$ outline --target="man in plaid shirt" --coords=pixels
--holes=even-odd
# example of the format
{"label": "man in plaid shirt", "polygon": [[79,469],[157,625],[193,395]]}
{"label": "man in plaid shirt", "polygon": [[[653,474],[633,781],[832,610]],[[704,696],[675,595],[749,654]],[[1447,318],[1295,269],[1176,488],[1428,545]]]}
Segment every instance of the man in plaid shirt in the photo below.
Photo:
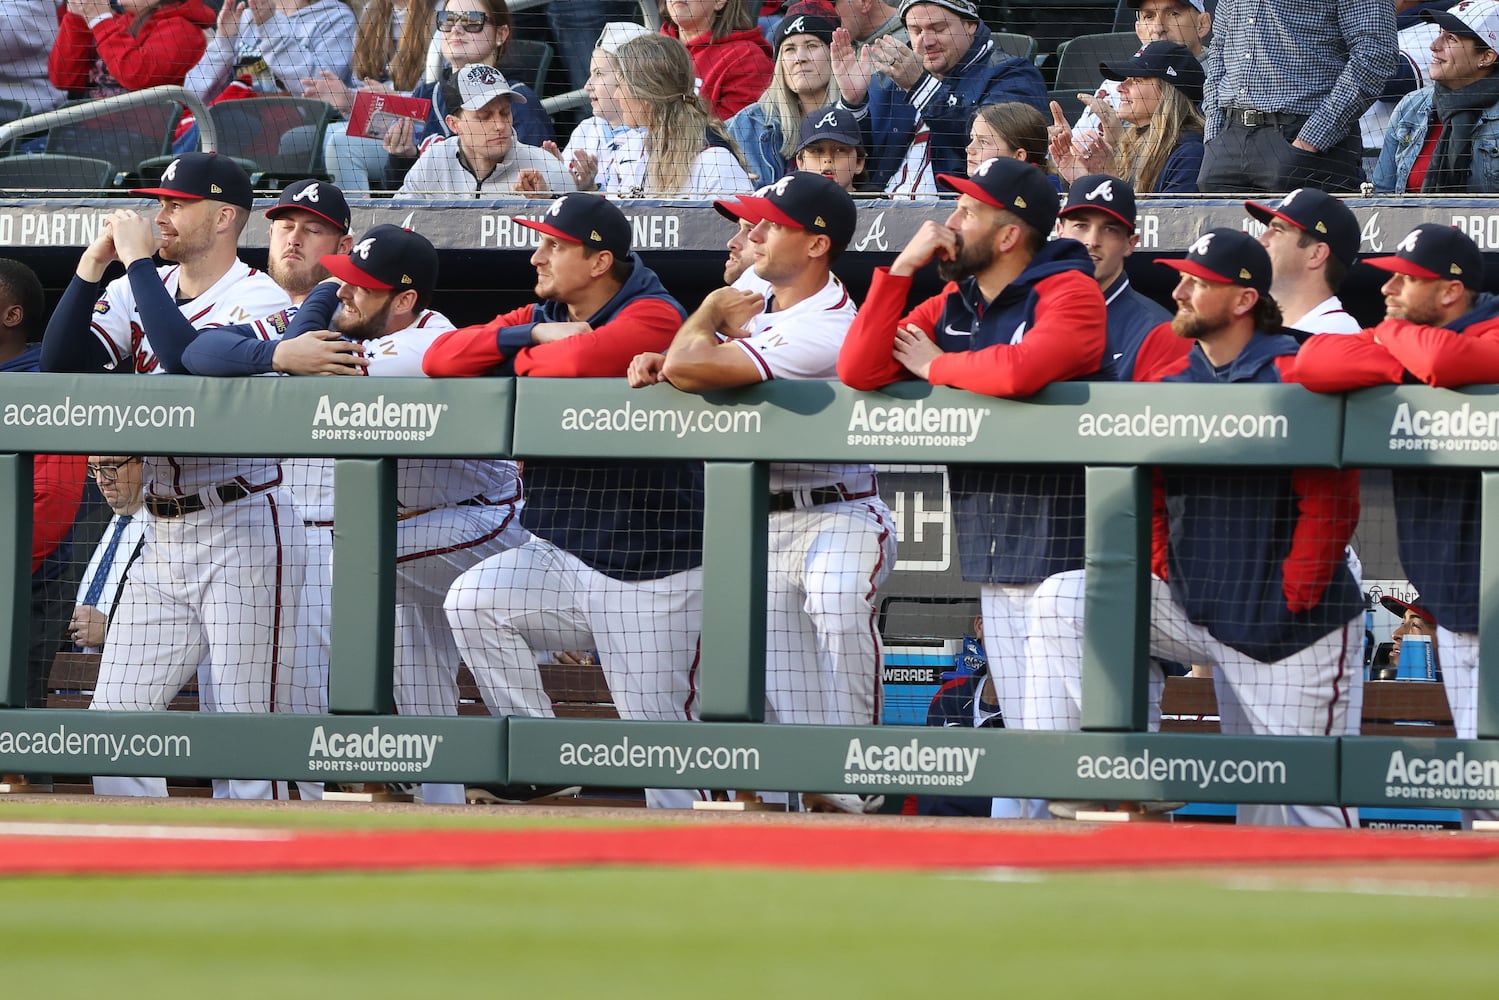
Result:
{"label": "man in plaid shirt", "polygon": [[1278,0],[1220,0],[1216,12],[1215,44],[1205,68],[1207,79],[1202,109],[1206,119],[1206,150],[1199,185],[1202,192],[1279,192],[1305,186],[1331,191],[1355,191],[1362,180],[1362,143],[1356,122],[1395,71],[1398,52],[1393,4],[1368,0],[1334,0],[1318,4]]}

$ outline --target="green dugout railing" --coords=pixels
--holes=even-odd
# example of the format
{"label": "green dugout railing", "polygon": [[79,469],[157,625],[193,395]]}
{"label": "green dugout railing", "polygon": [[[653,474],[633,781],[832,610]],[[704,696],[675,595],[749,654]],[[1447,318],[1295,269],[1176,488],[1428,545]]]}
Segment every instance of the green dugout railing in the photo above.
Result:
{"label": "green dugout railing", "polygon": [[[0,606],[0,733],[0,771],[365,780],[573,783],[623,787],[749,787],[833,791],[1420,806],[1487,806],[1499,794],[1499,539],[1485,530],[1481,556],[1483,621],[1478,740],[1282,738],[1145,733],[1149,506],[1148,466],[1161,463],[1266,466],[1463,466],[1482,470],[1485,524],[1499,524],[1499,389],[1383,388],[1341,397],[1316,395],[1293,386],[1057,385],[1026,401],[999,400],[912,382],[865,394],[830,383],[777,383],[698,397],[663,386],[632,391],[616,380],[199,379],[120,376],[0,375],[0,498]],[[901,463],[1050,462],[1086,465],[1088,500],[1084,732],[762,725],[766,463],[773,460]],[[708,461],[700,724],[535,719],[396,717],[391,712],[394,566],[394,458],[461,456],[699,458]],[[330,715],[88,712],[24,709],[29,576],[30,455],[40,452],[333,456],[338,459]]]}

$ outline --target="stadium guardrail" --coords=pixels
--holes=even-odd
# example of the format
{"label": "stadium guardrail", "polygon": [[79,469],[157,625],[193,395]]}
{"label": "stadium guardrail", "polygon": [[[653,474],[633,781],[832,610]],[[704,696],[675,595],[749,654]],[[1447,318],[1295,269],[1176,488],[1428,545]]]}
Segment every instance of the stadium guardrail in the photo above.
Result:
{"label": "stadium guardrail", "polygon": [[[830,383],[786,382],[696,396],[663,386],[631,391],[619,380],[203,379],[25,374],[0,378],[0,608],[0,705],[24,705],[30,520],[30,454],[52,452],[329,456],[338,459],[330,714],[317,716],[0,709],[0,771],[349,780],[573,783],[608,787],[701,787],[1215,802],[1292,802],[1451,807],[1493,805],[1499,791],[1499,625],[1483,630],[1478,740],[1292,738],[1145,733],[1149,465],[1464,466],[1482,470],[1485,520],[1499,524],[1499,477],[1489,445],[1499,448],[1499,389],[1381,388],[1338,398],[1285,386],[1061,384],[1021,402],[910,383],[867,394]],[[1088,579],[1083,733],[922,728],[763,725],[764,575],[746,580],[745,567],[765,567],[765,464],[776,461],[1075,463],[1088,467]],[[393,460],[407,456],[702,458],[707,462],[704,619],[700,682],[703,723],[392,716],[394,558]],[[1481,555],[1483,621],[1499,623],[1499,540],[1489,534]],[[1456,775],[1451,782],[1392,781],[1395,756],[1429,774]]]}

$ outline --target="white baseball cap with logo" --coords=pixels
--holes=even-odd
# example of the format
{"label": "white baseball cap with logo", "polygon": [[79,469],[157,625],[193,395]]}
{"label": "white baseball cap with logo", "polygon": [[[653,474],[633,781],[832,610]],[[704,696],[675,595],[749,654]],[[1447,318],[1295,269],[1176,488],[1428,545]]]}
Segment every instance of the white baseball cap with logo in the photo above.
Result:
{"label": "white baseball cap with logo", "polygon": [[641,24],[633,22],[610,22],[605,24],[597,42],[596,47],[612,54],[616,52],[623,44],[637,37],[653,33]]}
{"label": "white baseball cap with logo", "polygon": [[1422,13],[1422,18],[1436,24],[1441,28],[1461,37],[1471,38],[1491,49],[1499,51],[1499,0],[1465,0],[1443,11],[1430,10]]}
{"label": "white baseball cap with logo", "polygon": [[458,88],[462,98],[461,109],[476,112],[498,97],[507,96],[514,101],[524,103],[526,98],[513,89],[499,70],[486,64],[474,63],[460,70],[457,75]]}

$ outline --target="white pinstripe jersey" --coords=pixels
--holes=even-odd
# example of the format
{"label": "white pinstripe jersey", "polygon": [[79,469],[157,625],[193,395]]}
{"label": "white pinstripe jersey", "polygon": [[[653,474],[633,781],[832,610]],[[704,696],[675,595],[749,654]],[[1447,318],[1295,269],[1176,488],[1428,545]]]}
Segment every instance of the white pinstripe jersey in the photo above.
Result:
{"label": "white pinstripe jersey", "polygon": [[[180,304],[181,312],[196,329],[255,321],[278,313],[290,306],[290,298],[269,276],[237,260],[216,283],[196,298]],[[276,458],[152,457],[145,459],[145,492],[158,496],[179,496],[194,493],[208,486],[240,479],[247,485],[258,485],[276,479],[280,473]],[[91,329],[113,359],[112,367],[128,364],[137,372],[147,374],[163,373],[139,315],[127,276],[111,281],[94,305]],[[177,295],[180,267],[174,263],[157,269],[169,295]]]}
{"label": "white pinstripe jersey", "polygon": [[[733,342],[753,360],[763,382],[771,379],[808,380],[837,379],[836,364],[841,345],[858,309],[842,283],[832,274],[822,289],[788,309],[770,312],[771,289],[751,268],[735,282],[735,288],[760,292],[766,298],[766,309],[746,323],[753,335]],[[842,482],[854,492],[864,492],[874,487],[873,467],[865,464],[803,463],[772,463],[769,470],[770,489],[774,491],[805,489]]]}

